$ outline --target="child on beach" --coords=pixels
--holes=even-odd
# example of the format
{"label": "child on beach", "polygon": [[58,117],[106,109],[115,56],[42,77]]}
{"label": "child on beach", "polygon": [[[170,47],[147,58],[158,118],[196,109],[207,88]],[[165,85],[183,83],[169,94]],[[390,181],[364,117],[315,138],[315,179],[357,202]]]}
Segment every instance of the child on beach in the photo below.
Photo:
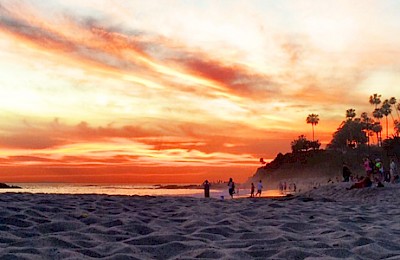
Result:
{"label": "child on beach", "polygon": [[251,191],[250,196],[251,198],[254,197],[254,193],[255,189],[254,183],[251,183]]}
{"label": "child on beach", "polygon": [[256,192],[255,196],[259,195],[259,197],[261,197],[262,189],[263,188],[262,184],[262,180],[260,180],[257,186],[257,194]]}

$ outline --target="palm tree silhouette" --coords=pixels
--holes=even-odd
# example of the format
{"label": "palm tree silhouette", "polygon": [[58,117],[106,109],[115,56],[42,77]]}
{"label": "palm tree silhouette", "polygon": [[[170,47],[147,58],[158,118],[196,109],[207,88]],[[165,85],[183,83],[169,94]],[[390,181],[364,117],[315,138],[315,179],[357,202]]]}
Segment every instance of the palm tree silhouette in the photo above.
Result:
{"label": "palm tree silhouette", "polygon": [[395,120],[394,125],[394,129],[397,137],[398,135],[399,137],[400,129],[400,122],[397,120]]}
{"label": "palm tree silhouette", "polygon": [[385,99],[383,103],[381,109],[380,107],[381,114],[385,116],[386,122],[386,139],[388,139],[388,115],[391,114],[392,109],[391,108],[391,104],[390,104],[388,99]]}
{"label": "palm tree silhouette", "polygon": [[372,124],[374,123],[372,119],[367,116],[369,115],[365,112],[364,111],[361,115],[362,122],[364,125],[364,129],[366,130],[367,140],[368,149],[369,149],[370,143],[370,136]]}
{"label": "palm tree silhouette", "polygon": [[379,134],[382,130],[382,126],[381,126],[380,122],[375,122],[372,127],[372,131],[375,133],[376,133],[377,139],[378,146],[380,142],[379,141]]}
{"label": "palm tree silhouette", "polygon": [[[382,113],[378,107],[377,107],[381,102],[381,95],[379,95],[375,93],[369,97],[369,102],[370,104],[375,106],[375,110],[373,112],[373,117],[379,120],[378,121],[380,124],[380,120],[383,116]],[[377,139],[378,146],[380,143],[380,139],[378,133],[377,134]],[[380,127],[382,131],[382,127],[380,125]],[[374,128],[377,129],[377,127]]]}
{"label": "palm tree silhouette", "polygon": [[[355,109],[350,108],[352,109],[347,109],[346,112],[346,118],[348,122],[353,121],[353,117],[354,119],[356,115]],[[352,143],[353,137],[353,124],[349,124],[349,132],[350,140],[352,141],[349,141],[349,145],[353,144]]]}
{"label": "palm tree silhouette", "polygon": [[314,143],[314,125],[317,125],[319,121],[319,119],[318,114],[309,114],[306,119],[307,124],[311,124],[312,126],[312,138]]}
{"label": "palm tree silhouette", "polygon": [[376,94],[372,94],[374,95],[371,95],[369,99],[369,103],[375,106],[375,110],[377,108],[377,104],[378,106],[381,102],[381,95]]}
{"label": "palm tree silhouette", "polygon": [[353,108],[346,110],[346,118],[351,121],[356,115],[355,109],[351,109]]}
{"label": "palm tree silhouette", "polygon": [[[400,103],[398,103],[395,107],[395,109],[397,113],[397,115],[399,110],[400,112]],[[400,119],[400,116],[398,115],[398,119]]]}
{"label": "palm tree silhouette", "polygon": [[400,103],[396,105],[397,101],[395,97],[392,97],[389,99],[389,103],[392,107],[393,105],[393,107],[396,112],[398,118],[399,120],[399,115],[397,107],[398,108],[400,104]]}

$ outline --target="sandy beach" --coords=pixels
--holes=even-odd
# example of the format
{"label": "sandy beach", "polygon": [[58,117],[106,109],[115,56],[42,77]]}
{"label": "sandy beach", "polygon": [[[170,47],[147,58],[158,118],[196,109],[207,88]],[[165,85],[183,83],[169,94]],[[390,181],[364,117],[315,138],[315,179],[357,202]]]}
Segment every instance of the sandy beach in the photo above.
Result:
{"label": "sandy beach", "polygon": [[0,259],[204,259],[400,259],[400,193],[398,185],[388,185],[382,189],[374,187],[355,190],[346,190],[349,184],[340,183],[321,187],[292,197],[269,199],[264,198],[224,200],[180,197],[118,196],[96,195],[75,195],[12,193],[0,194]]}

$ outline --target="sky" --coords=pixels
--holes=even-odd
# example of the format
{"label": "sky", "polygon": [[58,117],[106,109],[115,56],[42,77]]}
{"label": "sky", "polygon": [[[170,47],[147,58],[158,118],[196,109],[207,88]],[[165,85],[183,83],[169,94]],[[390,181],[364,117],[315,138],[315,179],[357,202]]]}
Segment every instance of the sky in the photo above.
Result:
{"label": "sky", "polygon": [[241,183],[256,172],[260,158],[273,159],[277,153],[290,152],[290,143],[300,135],[312,138],[311,126],[305,122],[310,113],[319,114],[320,122],[315,128],[315,137],[325,146],[331,139],[333,133],[345,118],[345,111],[352,107],[359,116],[363,112],[371,113],[374,107],[368,103],[370,94],[379,93],[383,98],[400,97],[400,0],[381,1],[253,0],[148,0],[38,1],[0,0],[0,182],[174,183],[197,183],[207,179],[211,181],[226,180],[230,177]]}

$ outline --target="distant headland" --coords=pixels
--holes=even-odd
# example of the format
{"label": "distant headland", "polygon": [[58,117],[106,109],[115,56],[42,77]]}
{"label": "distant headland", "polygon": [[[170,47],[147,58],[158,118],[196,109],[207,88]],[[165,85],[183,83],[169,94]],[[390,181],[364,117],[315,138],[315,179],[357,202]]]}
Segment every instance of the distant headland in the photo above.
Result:
{"label": "distant headland", "polygon": [[21,189],[21,187],[12,185],[8,185],[4,183],[0,183],[0,189]]}

